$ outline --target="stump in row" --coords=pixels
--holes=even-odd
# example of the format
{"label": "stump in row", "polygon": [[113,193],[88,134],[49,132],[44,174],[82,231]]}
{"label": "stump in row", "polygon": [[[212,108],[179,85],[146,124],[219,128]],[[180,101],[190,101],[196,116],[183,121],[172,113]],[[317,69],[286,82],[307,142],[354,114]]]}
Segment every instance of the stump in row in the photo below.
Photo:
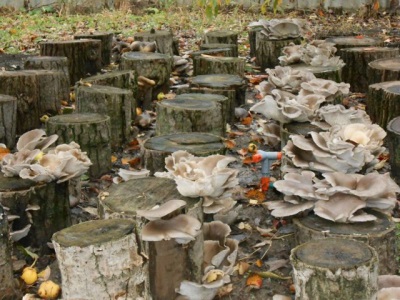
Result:
{"label": "stump in row", "polygon": [[237,45],[238,43],[238,33],[233,31],[227,30],[212,30],[214,31],[209,31],[205,34],[204,38],[205,44],[211,44],[215,43],[224,44],[230,44]]}
{"label": "stump in row", "polygon": [[74,40],[89,39],[100,40],[101,42],[101,62],[103,66],[108,66],[111,62],[111,54],[113,38],[114,34],[111,32],[90,32],[92,33],[82,34],[78,34],[74,35]]}
{"label": "stump in row", "polygon": [[327,42],[334,43],[338,54],[341,55],[341,54],[340,50],[346,48],[362,47],[366,47],[373,46],[380,47],[384,46],[384,44],[382,40],[372,38],[363,36],[343,36],[339,37],[331,37],[326,39],[325,41]]}
{"label": "stump in row", "polygon": [[134,34],[134,37],[135,41],[152,42],[156,42],[157,50],[157,52],[168,55],[168,56],[179,55],[176,51],[174,46],[173,35],[171,31],[165,30],[153,30],[151,31],[145,31]]}
{"label": "stump in row", "polygon": [[9,150],[14,147],[16,140],[16,135],[17,113],[17,98],[12,96],[4,95],[0,95],[0,142],[5,144]]}
{"label": "stump in row", "polygon": [[244,76],[245,70],[245,60],[241,58],[235,57],[215,57],[197,56],[193,61],[193,75],[195,76],[199,75],[218,74],[229,74],[233,75]]}
{"label": "stump in row", "polygon": [[200,50],[205,51],[207,51],[214,50],[214,51],[222,49],[230,49],[229,53],[230,54],[225,56],[234,57],[238,57],[238,48],[237,44],[216,43],[210,43],[208,44],[201,44],[200,46]]}
{"label": "stump in row", "polygon": [[317,78],[325,79],[334,81],[338,83],[342,82],[342,67],[338,66],[313,66],[302,63],[300,64],[296,64],[290,65],[290,67],[296,70],[305,71],[313,73]]}
{"label": "stump in row", "polygon": [[388,149],[390,154],[390,158],[391,174],[396,180],[399,184],[400,180],[400,117],[396,117],[389,122],[387,126],[387,139]]}
{"label": "stump in row", "polygon": [[222,57],[234,57],[232,52],[231,48],[214,48],[216,49],[203,50],[195,51],[189,54],[193,61],[197,58],[196,57],[203,55],[205,56]]}
{"label": "stump in row", "polygon": [[27,70],[39,70],[43,69],[48,70],[54,70],[62,72],[64,75],[63,79],[66,86],[70,86],[70,80],[68,66],[68,58],[60,56],[34,56],[28,58],[25,63],[23,67]]}
{"label": "stump in row", "polygon": [[400,57],[394,57],[396,58],[391,58],[379,59],[369,63],[367,71],[368,83],[369,85],[382,82],[400,80]]}

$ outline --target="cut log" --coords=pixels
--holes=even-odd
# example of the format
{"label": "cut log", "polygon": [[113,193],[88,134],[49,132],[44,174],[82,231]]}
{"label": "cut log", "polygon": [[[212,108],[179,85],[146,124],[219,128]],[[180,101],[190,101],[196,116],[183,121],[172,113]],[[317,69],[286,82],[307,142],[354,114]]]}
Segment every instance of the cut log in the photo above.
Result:
{"label": "cut log", "polygon": [[282,55],[282,49],[292,43],[295,44],[301,44],[302,39],[301,37],[295,38],[291,38],[279,40],[270,39],[260,31],[256,33],[256,47],[255,51],[256,63],[260,67],[262,72],[264,73],[266,68],[273,68],[278,65],[279,65],[279,61],[278,57]]}
{"label": "cut log", "polygon": [[137,210],[147,210],[173,199],[180,199],[186,201],[187,205],[183,207],[181,213],[185,213],[196,218],[202,223],[203,221],[202,202],[197,198],[188,198],[180,195],[173,180],[164,178],[151,178],[135,179],[134,184],[127,182],[112,186],[109,190],[109,196],[99,200],[99,213],[102,218],[131,218],[135,220],[136,224],[136,230],[139,241],[140,248],[149,262],[149,269],[148,276],[150,283],[150,289],[152,294],[152,298],[156,300],[173,299],[177,297],[175,290],[180,284],[182,280],[188,280],[200,283],[202,275],[203,249],[203,234],[197,236],[195,241],[183,246],[178,244],[173,240],[168,241],[150,242],[145,242],[141,240],[141,230],[147,221],[143,218],[137,216]]}
{"label": "cut log", "polygon": [[218,43],[207,43],[205,44],[201,44],[200,46],[200,50],[208,50],[223,49],[227,48],[231,49],[229,55],[226,56],[233,57],[238,57],[238,48],[237,44]]}
{"label": "cut log", "polygon": [[259,32],[263,29],[260,27],[251,27],[248,32],[249,44],[250,50],[249,48],[250,53],[249,54],[251,58],[255,57],[256,55],[256,40],[257,32]]}
{"label": "cut log", "polygon": [[311,72],[318,78],[330,80],[334,81],[338,83],[343,82],[342,77],[342,67],[336,66],[313,66],[302,63],[300,64],[294,64],[289,66],[292,68],[298,70]]}
{"label": "cut log", "polygon": [[205,33],[204,40],[206,44],[211,44],[215,43],[224,44],[231,44],[238,45],[238,33],[233,31],[227,30],[215,30],[213,31],[209,31]]}
{"label": "cut log", "polygon": [[338,300],[361,299],[376,299],[376,295],[378,288],[378,258],[375,250],[371,247],[361,242],[353,240],[337,239],[323,239],[325,240],[311,241],[292,249],[290,259],[293,266],[293,273],[294,285],[296,293],[295,300],[324,300],[333,299]]}
{"label": "cut log", "polygon": [[86,113],[88,114],[74,113],[50,117],[46,125],[46,129],[47,135],[56,134],[60,137],[56,142],[58,144],[74,142],[78,143],[83,151],[86,152],[93,165],[89,169],[89,174],[91,178],[98,178],[111,170],[111,148],[110,139],[111,141],[110,118],[105,115]]}
{"label": "cut log", "polygon": [[246,102],[245,98],[247,83],[245,79],[241,77],[236,75],[222,74],[213,74],[209,75],[201,75],[193,77],[189,87],[194,91],[197,89],[206,89],[209,93],[222,94],[226,96],[231,100],[231,104],[234,108],[242,105]]}
{"label": "cut log", "polygon": [[217,57],[233,57],[231,48],[214,48],[216,49],[203,50],[195,51],[189,54],[189,55],[193,60],[197,57],[201,55]]}
{"label": "cut log", "polygon": [[391,168],[391,174],[398,183],[400,183],[400,117],[396,117],[389,122],[387,126],[387,134],[386,141],[390,155],[389,160]]}
{"label": "cut log", "polygon": [[16,133],[21,134],[41,126],[40,117],[45,114],[54,115],[58,113],[61,107],[61,101],[69,99],[69,86],[62,80],[63,75],[60,71],[42,70],[27,70],[23,71],[8,71],[0,72],[0,94],[6,94],[17,98],[17,120]]}
{"label": "cut log", "polygon": [[65,85],[70,86],[70,80],[68,66],[68,57],[59,56],[61,57],[53,56],[34,56],[28,58],[25,62],[24,69],[29,70],[38,70],[42,69],[49,70],[54,70],[62,72],[64,75],[63,77],[65,81]]}
{"label": "cut log", "polygon": [[201,101],[190,99],[175,99],[159,102],[157,104],[156,109],[157,115],[155,132],[157,136],[181,132],[203,132],[215,134],[219,136],[225,136],[225,127],[226,121],[225,117],[222,113],[222,109],[220,104],[214,101],[206,100]]}
{"label": "cut log", "polygon": [[384,42],[381,40],[368,37],[358,36],[343,36],[339,37],[331,37],[326,39],[325,41],[327,42],[334,43],[336,48],[337,48],[337,54],[340,55],[340,50],[345,48],[364,47],[374,46],[379,47],[384,46]]}
{"label": "cut log", "polygon": [[174,48],[173,35],[171,31],[167,30],[156,30],[152,31],[147,31],[135,33],[134,36],[135,41],[152,42],[156,42],[157,48],[157,52],[171,56],[175,55],[174,54]]}
{"label": "cut log", "polygon": [[215,57],[197,56],[193,61],[193,72],[194,76],[200,75],[217,74],[228,74],[242,76],[243,78],[245,71],[245,61],[243,58],[233,57]]}
{"label": "cut log", "polygon": [[151,176],[156,172],[161,172],[165,171],[165,158],[175,151],[184,150],[196,156],[201,156],[203,157],[215,154],[225,154],[226,148],[221,137],[206,133],[192,132],[194,133],[184,133],[165,135],[153,137],[149,139],[144,143],[143,157],[144,168],[149,169]]}
{"label": "cut log", "polygon": [[132,91],[113,87],[97,85],[93,85],[89,87],[85,86],[79,86],[76,91],[77,112],[82,113],[96,113],[109,116],[111,125],[111,149],[116,150],[131,138],[131,132],[130,127],[132,119],[131,115],[132,109],[132,105],[135,101],[133,96]]}
{"label": "cut log", "polygon": [[155,85],[146,84],[144,83],[139,85],[137,98],[138,100],[138,105],[146,109],[152,109],[152,100],[155,100],[160,92],[167,93],[169,92],[169,82],[173,61],[173,57],[165,54],[155,53],[131,52],[127,52],[122,55],[120,67],[121,70],[134,70],[138,76],[142,76],[148,79],[155,81]]}
{"label": "cut log", "polygon": [[80,39],[82,40],[54,41],[44,42],[40,43],[40,55],[45,56],[64,56],[68,58],[68,67],[70,79],[70,83],[73,85],[82,78],[92,75],[94,75],[101,70],[101,41],[90,39]]}
{"label": "cut log", "polygon": [[371,213],[377,217],[376,221],[357,223],[336,223],[319,217],[315,215],[310,215],[303,218],[294,219],[296,244],[299,245],[309,241],[330,238],[352,239],[363,242],[375,249],[379,258],[379,274],[395,274],[398,269],[396,261],[397,256],[396,235],[396,226],[386,215],[378,212],[371,211]]}
{"label": "cut log", "polygon": [[0,173],[0,204],[7,209],[9,215],[14,215],[19,217],[12,222],[11,231],[16,231],[24,229],[30,229],[26,237],[18,241],[25,246],[30,246],[37,249],[40,254],[50,253],[46,243],[50,242],[52,234],[71,225],[68,188],[68,181],[58,184],[54,182],[46,183],[38,183],[17,177],[5,177]]}
{"label": "cut log", "polygon": [[368,91],[366,105],[366,111],[370,117],[373,123],[376,123],[385,129],[389,121],[398,116],[400,116],[400,81],[388,81],[370,85]]}
{"label": "cut log", "polygon": [[0,95],[0,143],[4,143],[8,149],[12,149],[14,147],[16,140],[17,111],[17,98],[12,96],[4,95]]}
{"label": "cut log", "polygon": [[382,82],[400,80],[400,56],[395,58],[379,59],[369,63],[367,71],[368,83],[369,85]]}
{"label": "cut log", "polygon": [[135,221],[124,219],[113,219],[109,220],[94,220],[81,223],[57,232],[53,236],[53,243],[56,253],[62,281],[62,299],[91,299],[95,298],[100,300],[111,299],[118,299],[122,296],[126,299],[151,299],[146,278],[148,265],[140,254],[141,250],[136,235]]}
{"label": "cut log", "polygon": [[368,82],[367,71],[369,63],[378,59],[395,57],[399,55],[399,48],[377,47],[357,47],[355,48],[346,48],[342,49],[340,55],[343,60],[346,64],[342,70],[342,78],[343,82],[349,83],[352,92],[357,92],[366,93],[368,90]]}
{"label": "cut log", "polygon": [[11,245],[9,237],[9,229],[7,217],[3,210],[3,208],[0,204],[0,269],[0,277],[1,281],[0,290],[1,299],[6,300],[21,299],[22,296],[20,291],[18,291],[16,283],[13,276],[13,269],[11,257]]}
{"label": "cut log", "polygon": [[101,42],[101,57],[102,65],[105,66],[109,65],[111,62],[111,54],[113,38],[114,34],[111,32],[90,32],[92,33],[74,35],[74,39],[76,40],[85,39],[89,39],[100,40]]}

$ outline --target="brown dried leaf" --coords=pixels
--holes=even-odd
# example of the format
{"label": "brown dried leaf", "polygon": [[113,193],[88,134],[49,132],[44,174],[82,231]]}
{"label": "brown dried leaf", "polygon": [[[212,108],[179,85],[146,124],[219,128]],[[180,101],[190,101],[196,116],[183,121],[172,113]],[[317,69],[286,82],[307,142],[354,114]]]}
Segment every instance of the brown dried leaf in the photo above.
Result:
{"label": "brown dried leaf", "polygon": [[266,199],[266,194],[258,189],[251,189],[246,193],[246,197],[250,199],[254,199],[258,201],[258,203],[261,203],[265,201]]}
{"label": "brown dried leaf", "polygon": [[225,147],[229,149],[233,149],[236,145],[236,142],[233,140],[225,139],[224,142]]}
{"label": "brown dried leaf", "polygon": [[242,261],[240,261],[237,266],[238,271],[239,275],[241,275],[245,274],[248,270],[250,266],[250,264],[246,262]]}
{"label": "brown dried leaf", "polygon": [[262,285],[263,281],[262,277],[259,275],[257,274],[253,274],[247,278],[246,283],[247,286],[251,286],[253,288],[260,289]]}

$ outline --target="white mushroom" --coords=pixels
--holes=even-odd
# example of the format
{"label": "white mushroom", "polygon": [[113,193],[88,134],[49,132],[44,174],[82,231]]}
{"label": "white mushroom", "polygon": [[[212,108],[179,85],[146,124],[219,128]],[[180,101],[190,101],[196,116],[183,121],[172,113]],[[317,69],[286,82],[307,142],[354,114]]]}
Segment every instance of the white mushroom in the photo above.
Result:
{"label": "white mushroom", "polygon": [[30,223],[23,228],[19,230],[10,232],[10,238],[15,242],[16,242],[23,238],[27,236],[29,232],[32,225]]}
{"label": "white mushroom", "polygon": [[148,210],[137,210],[137,215],[146,218],[146,219],[151,221],[159,219],[185,206],[187,202],[183,200],[173,199],[174,200],[170,200],[163,204],[155,208]]}

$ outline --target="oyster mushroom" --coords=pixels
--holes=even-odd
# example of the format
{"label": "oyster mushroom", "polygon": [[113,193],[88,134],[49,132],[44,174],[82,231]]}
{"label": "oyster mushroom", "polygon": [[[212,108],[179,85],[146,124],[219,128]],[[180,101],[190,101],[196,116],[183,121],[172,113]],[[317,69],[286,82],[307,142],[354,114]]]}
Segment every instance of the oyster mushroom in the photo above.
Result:
{"label": "oyster mushroom", "polygon": [[316,78],[309,81],[301,83],[301,90],[299,91],[299,95],[304,96],[311,94],[315,94],[324,96],[327,102],[333,102],[336,97],[345,95],[349,94],[350,85],[346,83],[337,83],[333,81],[319,78]]}
{"label": "oyster mushroom", "polygon": [[160,219],[165,216],[185,206],[186,206],[186,202],[183,200],[174,199],[168,201],[160,206],[149,210],[137,210],[137,215],[145,218],[150,221]]}
{"label": "oyster mushroom", "polygon": [[19,138],[15,148],[19,151],[24,149],[27,150],[31,150],[38,149],[43,150],[47,148],[52,144],[58,139],[58,135],[52,135],[48,137],[46,137],[46,133],[44,130],[40,129],[35,129],[25,133]]}

